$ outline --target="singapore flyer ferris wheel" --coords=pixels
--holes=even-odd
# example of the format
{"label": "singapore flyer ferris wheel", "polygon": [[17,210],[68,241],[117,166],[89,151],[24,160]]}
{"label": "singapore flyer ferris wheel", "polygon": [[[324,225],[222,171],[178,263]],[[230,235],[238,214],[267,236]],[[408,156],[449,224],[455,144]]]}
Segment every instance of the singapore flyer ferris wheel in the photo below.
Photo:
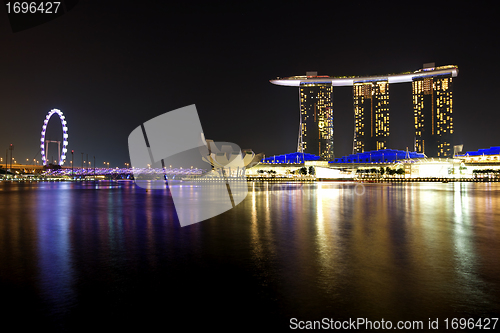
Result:
{"label": "singapore flyer ferris wheel", "polygon": [[[58,143],[58,161],[59,161],[58,165],[62,166],[65,162],[68,142],[68,132],[67,123],[63,114],[63,112],[57,109],[52,109],[47,115],[44,121],[42,128],[40,144],[42,160],[43,166],[48,164],[47,158],[48,146],[49,143]],[[56,141],[46,140],[45,136],[48,123],[53,114],[58,114],[62,126],[63,136],[63,142],[62,150],[60,146],[61,141]]]}

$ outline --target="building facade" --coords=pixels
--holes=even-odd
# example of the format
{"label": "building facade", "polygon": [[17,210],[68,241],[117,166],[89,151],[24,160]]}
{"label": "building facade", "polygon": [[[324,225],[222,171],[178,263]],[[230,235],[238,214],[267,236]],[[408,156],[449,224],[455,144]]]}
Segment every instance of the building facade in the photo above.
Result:
{"label": "building facade", "polygon": [[446,75],[432,76],[415,78],[412,82],[413,94],[413,101],[415,128],[415,151],[422,153],[429,157],[452,157],[453,153],[452,147],[453,125],[453,101],[452,90],[453,78],[451,74]]}
{"label": "building facade", "polygon": [[333,144],[334,126],[333,99],[333,88],[331,84],[316,83],[312,84],[306,82],[300,85],[299,91],[300,95],[300,122],[299,129],[298,152],[312,154],[319,156],[324,160],[334,160],[334,154]]}
{"label": "building facade", "polygon": [[366,151],[379,150],[388,148],[387,142],[389,137],[389,85],[387,81],[373,81],[371,82],[356,82],[353,86],[353,98],[355,123],[354,146],[354,153],[362,153]]}
{"label": "building facade", "polygon": [[433,63],[425,64],[420,70],[394,74],[367,76],[318,76],[316,72],[309,72],[305,75],[274,79],[269,81],[279,86],[299,87],[300,109],[300,122],[297,152],[316,154],[325,160],[334,160],[333,90],[337,86],[353,86],[354,112],[354,136],[353,153],[358,153],[389,148],[389,84],[397,83],[412,82],[413,92],[413,104],[415,131],[415,151],[431,157],[451,157],[453,153],[452,148],[453,122],[452,113],[453,109],[452,90],[453,78],[458,76],[458,67],[454,65],[435,67]]}

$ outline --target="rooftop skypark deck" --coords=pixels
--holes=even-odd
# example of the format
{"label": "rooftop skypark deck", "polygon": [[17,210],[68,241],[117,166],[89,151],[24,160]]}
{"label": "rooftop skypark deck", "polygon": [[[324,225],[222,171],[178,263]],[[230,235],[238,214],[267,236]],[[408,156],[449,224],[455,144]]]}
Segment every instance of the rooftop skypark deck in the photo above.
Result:
{"label": "rooftop skypark deck", "polygon": [[295,76],[282,78],[278,78],[274,80],[270,80],[271,83],[284,86],[299,86],[302,84],[330,84],[333,86],[352,86],[358,82],[384,81],[386,80],[390,83],[395,83],[412,82],[412,80],[416,78],[431,77],[450,74],[455,78],[458,74],[458,66],[452,65],[448,65],[446,66],[432,67],[420,69],[413,72],[405,72],[397,74],[393,74],[366,76]]}

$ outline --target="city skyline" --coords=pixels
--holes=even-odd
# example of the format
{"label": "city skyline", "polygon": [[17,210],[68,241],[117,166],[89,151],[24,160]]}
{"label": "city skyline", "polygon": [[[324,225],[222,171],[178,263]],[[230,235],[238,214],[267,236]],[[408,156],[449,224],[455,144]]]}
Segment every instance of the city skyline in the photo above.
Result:
{"label": "city skyline", "polygon": [[[207,330],[280,332],[291,329],[347,329],[428,331],[498,329],[500,308],[500,209],[500,134],[498,130],[497,74],[500,70],[497,16],[491,5],[438,2],[390,6],[380,2],[246,2],[131,0],[63,0],[55,2],[5,2],[0,11],[0,123],[0,176],[0,294],[5,304],[3,330],[56,332],[109,331]],[[440,158],[457,151],[451,145],[464,145],[454,159]],[[431,159],[413,150],[420,150],[440,156]],[[55,3],[65,12],[48,12]],[[42,164],[65,160],[64,166]]]}
{"label": "city skyline", "polygon": [[[128,161],[127,136],[136,126],[162,113],[195,103],[206,135],[216,140],[234,142],[243,148],[271,155],[296,151],[299,116],[297,91],[268,85],[269,78],[314,70],[336,76],[351,75],[359,76],[419,69],[424,62],[460,65],[460,79],[453,83],[453,128],[456,142],[471,151],[498,145],[500,138],[494,126],[496,120],[495,75],[500,68],[495,58],[499,46],[489,41],[495,30],[487,18],[491,13],[478,6],[466,10],[433,4],[432,11],[449,13],[438,20],[420,16],[418,11],[405,13],[404,18],[394,9],[366,4],[361,11],[355,4],[346,4],[320,12],[311,12],[295,5],[284,7],[271,5],[263,10],[242,5],[226,7],[216,5],[178,5],[171,7],[153,1],[145,8],[137,8],[130,2],[96,4],[80,1],[70,12],[45,24],[13,34],[6,18],[0,22],[0,40],[6,51],[1,65],[0,96],[4,126],[0,132],[0,148],[7,149],[11,142],[15,147],[14,156],[18,161],[40,159],[39,139],[44,116],[52,109],[60,109],[66,115],[71,139],[67,148],[78,156],[82,153],[95,156],[99,165],[105,160],[119,167]],[[390,138],[397,141],[389,147],[401,150],[414,147],[412,90],[398,85],[390,85]],[[336,157],[352,154],[354,132],[352,87],[335,87],[334,105],[335,121],[334,141]],[[393,22],[382,35],[361,45],[356,42],[370,24],[372,17]],[[322,45],[320,53],[312,50],[312,45]],[[328,16],[334,16],[336,25],[329,24]],[[434,23],[409,25],[409,21]],[[434,38],[436,31],[446,31],[438,38]],[[305,44],[299,49],[294,47],[302,40]],[[300,17],[301,26],[295,23],[295,17]]]}

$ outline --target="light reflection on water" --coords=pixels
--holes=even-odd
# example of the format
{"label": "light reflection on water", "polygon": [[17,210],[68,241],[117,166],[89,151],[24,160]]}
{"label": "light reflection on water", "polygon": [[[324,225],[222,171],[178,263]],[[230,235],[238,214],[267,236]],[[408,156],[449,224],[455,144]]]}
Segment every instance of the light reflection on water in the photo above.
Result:
{"label": "light reflection on water", "polygon": [[37,265],[38,273],[36,280],[42,293],[42,297],[47,303],[47,307],[56,309],[63,312],[71,306],[75,299],[73,287],[70,283],[74,280],[71,264],[71,256],[72,248],[70,238],[70,225],[68,222],[73,211],[73,191],[64,191],[69,189],[69,184],[61,184],[60,190],[47,191],[42,195],[36,196],[37,201],[36,205],[37,235],[37,245],[38,261]]}
{"label": "light reflection on water", "polygon": [[251,183],[247,199],[234,209],[207,221],[183,228],[179,225],[168,190],[145,191],[129,183],[0,183],[0,280],[3,297],[11,306],[11,316],[36,316],[38,325],[71,329],[88,317],[103,320],[110,325],[123,316],[139,320],[158,310],[172,322],[187,320],[187,309],[196,310],[206,318],[218,317],[221,311],[236,321],[252,316],[256,325],[265,321],[285,330],[291,317],[311,320],[326,317],[335,319],[365,317],[374,320],[421,320],[465,316],[480,317],[500,313],[500,265],[497,257],[500,252],[500,186],[493,183],[448,183],[378,184],[330,183],[283,184]]}

